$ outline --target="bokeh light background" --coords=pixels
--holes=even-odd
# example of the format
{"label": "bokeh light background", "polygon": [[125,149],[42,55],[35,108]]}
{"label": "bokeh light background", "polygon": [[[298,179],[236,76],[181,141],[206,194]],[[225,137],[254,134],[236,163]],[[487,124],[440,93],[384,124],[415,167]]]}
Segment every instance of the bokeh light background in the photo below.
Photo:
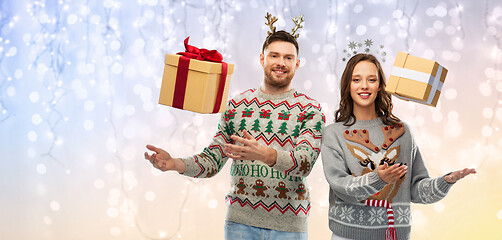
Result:
{"label": "bokeh light background", "polygon": [[[179,110],[157,104],[163,69],[164,54],[182,51],[184,37],[191,36],[190,43],[201,48],[216,49],[223,54],[225,61],[236,64],[231,84],[231,96],[258,85],[264,79],[258,56],[267,31],[264,17],[267,10],[279,17],[278,28],[289,31],[293,26],[291,17],[305,14],[305,27],[300,30],[301,66],[293,81],[294,87],[322,102],[328,123],[332,122],[339,98],[338,80],[344,67],[343,52],[349,41],[372,39],[376,46],[384,45],[386,54],[383,65],[388,76],[397,51],[407,51],[414,55],[436,60],[450,70],[437,108],[394,99],[396,114],[411,125],[432,176],[437,176],[466,167],[475,167],[479,173],[458,183],[444,200],[432,205],[413,205],[412,239],[502,239],[502,166],[501,162],[502,148],[502,2],[494,0],[400,1],[395,0],[337,1],[267,1],[207,0],[203,1],[145,0],[129,1],[105,0],[27,1],[1,0],[0,8],[0,239],[222,239],[225,210],[224,196],[229,187],[229,164],[215,178],[198,180],[155,170],[142,158],[147,143],[161,146],[176,156],[185,156],[202,150],[212,138],[218,121],[218,115],[203,115]],[[322,172],[322,165],[318,162],[309,178],[312,206],[309,222],[310,239],[329,239],[331,233],[327,226],[328,188]]]}

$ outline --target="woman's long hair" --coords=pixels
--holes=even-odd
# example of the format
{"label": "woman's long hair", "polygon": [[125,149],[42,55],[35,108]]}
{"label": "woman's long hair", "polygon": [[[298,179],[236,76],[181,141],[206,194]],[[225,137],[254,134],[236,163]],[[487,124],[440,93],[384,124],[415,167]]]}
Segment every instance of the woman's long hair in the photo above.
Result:
{"label": "woman's long hair", "polygon": [[341,98],[339,108],[335,113],[335,122],[344,122],[344,126],[351,126],[356,122],[356,118],[353,112],[353,100],[350,94],[350,86],[352,79],[353,70],[357,64],[362,61],[368,61],[372,63],[377,67],[379,80],[379,85],[380,89],[375,100],[375,109],[378,117],[382,120],[384,124],[397,126],[400,121],[400,119],[393,115],[392,111],[393,107],[391,95],[385,91],[386,81],[383,70],[378,60],[372,54],[357,54],[348,61],[341,79],[340,88]]}

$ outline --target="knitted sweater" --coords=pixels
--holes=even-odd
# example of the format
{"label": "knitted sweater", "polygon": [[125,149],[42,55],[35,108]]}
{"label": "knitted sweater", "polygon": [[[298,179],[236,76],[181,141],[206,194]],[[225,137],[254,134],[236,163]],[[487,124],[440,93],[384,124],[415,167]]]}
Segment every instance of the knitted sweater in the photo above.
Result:
{"label": "knitted sweater", "polygon": [[307,217],[311,206],[308,189],[305,177],[309,174],[319,154],[321,142],[321,131],[324,126],[325,118],[318,102],[294,90],[278,95],[267,95],[260,90],[252,89],[241,94],[229,101],[226,112],[221,117],[216,135],[209,146],[199,154],[183,159],[186,166],[185,175],[198,178],[211,177],[220,171],[228,159],[223,150],[225,143],[233,143],[230,137],[233,134],[243,137],[242,131],[246,130],[261,144],[273,148],[277,151],[277,162],[272,168],[260,161],[233,160],[230,172],[231,190],[225,197],[228,207],[226,220],[252,226],[290,232],[307,232]]}
{"label": "knitted sweater", "polygon": [[[323,137],[321,150],[324,173],[330,186],[329,195],[329,226],[333,233],[342,237],[358,240],[375,239],[386,239],[386,235],[393,232],[397,235],[397,239],[410,239],[411,217],[410,202],[427,204],[436,202],[445,197],[452,184],[447,183],[443,177],[431,179],[421,155],[408,126],[402,123],[399,127],[385,126],[379,117],[372,120],[364,121],[358,120],[353,126],[344,126],[342,122],[336,122],[326,127],[323,131]],[[385,161],[390,166],[396,164],[406,164],[408,167],[406,175],[393,184],[387,184],[379,178],[376,169]]]}

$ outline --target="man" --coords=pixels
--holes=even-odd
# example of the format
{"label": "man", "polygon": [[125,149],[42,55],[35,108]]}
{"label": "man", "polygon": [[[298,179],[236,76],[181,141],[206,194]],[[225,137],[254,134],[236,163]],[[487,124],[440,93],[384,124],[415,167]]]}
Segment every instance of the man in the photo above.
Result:
{"label": "man", "polygon": [[166,151],[150,145],[146,146],[153,154],[145,153],[145,159],[149,160],[155,167],[163,171],[173,170],[190,177],[211,177],[220,171],[229,158],[233,159],[230,173],[231,177],[231,188],[226,197],[228,208],[225,227],[225,239],[257,239],[261,236],[267,237],[262,239],[307,239],[307,218],[310,207],[309,193],[305,178],[310,172],[319,154],[321,142],[321,132],[325,119],[319,103],[291,88],[291,81],[300,64],[298,57],[299,48],[295,37],[284,31],[273,31],[265,40],[260,57],[260,62],[264,70],[264,80],[259,88],[249,90],[230,100],[226,111],[221,117],[217,132],[209,147],[205,148],[200,154],[185,158],[172,158]]}

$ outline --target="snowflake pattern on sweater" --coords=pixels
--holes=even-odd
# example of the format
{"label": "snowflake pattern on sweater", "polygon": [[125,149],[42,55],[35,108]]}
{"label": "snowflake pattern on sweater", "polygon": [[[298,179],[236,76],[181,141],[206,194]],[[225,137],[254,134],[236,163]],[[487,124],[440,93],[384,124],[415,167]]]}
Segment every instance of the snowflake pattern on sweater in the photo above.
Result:
{"label": "snowflake pattern on sweater", "polygon": [[282,231],[301,232],[307,231],[306,219],[310,208],[310,197],[305,177],[309,175],[315,163],[320,151],[322,129],[325,123],[325,118],[319,103],[294,89],[286,93],[278,95],[266,95],[259,89],[252,89],[240,94],[229,102],[226,111],[222,115],[218,126],[218,130],[211,144],[199,154],[183,159],[186,165],[185,175],[199,178],[204,177],[211,177],[220,171],[228,159],[223,150],[226,143],[233,143],[230,136],[234,134],[243,137],[242,131],[247,131],[261,144],[273,148],[277,151],[277,163],[272,167],[255,160],[251,161],[233,160],[230,169],[231,188],[225,199],[228,205],[227,220],[249,225]]}

